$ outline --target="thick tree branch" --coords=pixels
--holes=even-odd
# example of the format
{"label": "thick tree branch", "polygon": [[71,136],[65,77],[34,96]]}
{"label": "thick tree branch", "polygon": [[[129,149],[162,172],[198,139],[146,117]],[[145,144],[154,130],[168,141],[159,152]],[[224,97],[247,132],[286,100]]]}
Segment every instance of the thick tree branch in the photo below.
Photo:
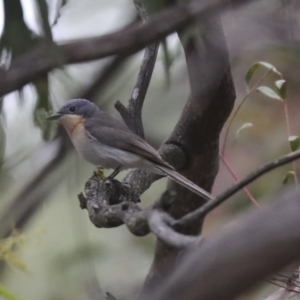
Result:
{"label": "thick tree branch", "polygon": [[[245,4],[252,0],[216,0],[210,1],[209,5],[201,1],[196,1],[188,2],[166,10],[154,16],[144,24],[139,24],[119,31],[115,33],[95,38],[90,38],[58,45],[55,49],[42,42],[26,54],[12,62],[9,71],[1,70],[0,75],[0,96],[21,88],[26,84],[55,68],[61,67],[62,65],[83,62],[118,54],[126,56],[130,55],[142,49],[147,45],[157,41],[165,37],[169,34],[184,27],[193,22],[194,18],[207,16],[236,5]],[[57,55],[52,55],[54,51]]]}
{"label": "thick tree branch", "polygon": [[87,181],[85,188],[85,195],[81,194],[78,196],[80,203],[80,208],[88,210],[90,220],[96,227],[103,228],[110,228],[119,226],[123,224],[127,226],[131,233],[138,236],[143,236],[152,232],[161,240],[171,246],[179,249],[198,245],[202,241],[202,237],[191,237],[175,232],[170,225],[175,221],[163,210],[170,208],[169,207],[174,202],[175,194],[169,191],[165,192],[155,204],[153,208],[149,208],[145,210],[141,210],[135,202],[127,201],[130,196],[132,189],[126,187],[117,181],[95,175]]}
{"label": "thick tree branch", "polygon": [[[173,132],[163,147],[177,146],[185,156],[187,162],[179,169],[182,174],[206,190],[210,191],[217,173],[219,157],[218,153],[219,133],[231,111],[234,102],[235,96],[230,70],[226,44],[220,22],[217,16],[202,17],[191,35],[189,30],[180,31],[180,36],[185,53],[191,90],[191,95]],[[173,273],[178,261],[179,249],[172,247],[159,240],[156,249],[155,258],[141,294],[141,298],[151,290],[155,289],[162,279]],[[176,191],[178,197],[169,212],[173,218],[177,219],[194,210],[205,203],[199,197],[173,182],[169,182],[169,188]],[[198,235],[203,221],[199,219],[179,232],[186,235]],[[184,257],[184,253],[180,257]]]}
{"label": "thick tree branch", "polygon": [[194,300],[192,299],[210,300],[221,299],[225,300],[234,299],[242,293],[272,273],[279,270],[300,257],[299,251],[300,245],[300,204],[299,200],[300,194],[298,189],[281,194],[277,199],[277,203],[255,211],[219,232],[214,236],[207,238],[201,246],[190,250],[180,263],[178,267],[166,282],[158,288],[149,291],[147,295],[141,299],[145,300],[152,299],[160,300],[164,299],[181,300],[184,294],[185,299]]}

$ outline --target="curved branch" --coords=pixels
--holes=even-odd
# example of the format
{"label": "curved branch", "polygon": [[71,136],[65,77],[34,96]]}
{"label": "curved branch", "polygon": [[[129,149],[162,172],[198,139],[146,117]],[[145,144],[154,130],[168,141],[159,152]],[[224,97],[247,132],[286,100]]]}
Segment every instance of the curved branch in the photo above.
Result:
{"label": "curved branch", "polygon": [[165,192],[152,208],[141,210],[135,202],[127,201],[128,197],[131,192],[130,188],[126,188],[117,181],[95,175],[87,181],[85,188],[85,196],[82,194],[78,195],[80,203],[80,208],[88,210],[90,220],[96,227],[103,228],[111,228],[126,224],[131,233],[138,236],[143,236],[152,232],[161,240],[170,246],[178,248],[184,248],[198,245],[202,241],[201,237],[186,236],[182,234],[175,232],[170,225],[174,220],[165,212],[161,209],[168,209],[174,201],[175,194],[169,191]]}
{"label": "curved branch", "polygon": [[183,294],[185,299],[194,300],[198,299],[205,300],[221,299],[226,300],[234,299],[260,281],[299,258],[300,238],[299,230],[300,226],[300,204],[299,200],[300,194],[299,188],[282,194],[275,199],[276,203],[258,210],[254,211],[233,224],[222,230],[213,236],[207,237],[202,246],[189,250],[189,255],[184,256],[178,264],[177,268],[165,282],[155,289],[149,290],[147,295],[140,299],[146,300],[151,299],[161,300],[166,299],[181,300]]}
{"label": "curved branch", "polygon": [[148,224],[152,233],[156,235],[158,239],[170,246],[170,245],[179,249],[184,249],[188,247],[194,247],[198,245],[203,242],[203,238],[199,236],[190,236],[178,233],[179,232],[174,231],[170,225],[173,220],[170,216],[163,212],[154,210],[149,214],[148,219]]}

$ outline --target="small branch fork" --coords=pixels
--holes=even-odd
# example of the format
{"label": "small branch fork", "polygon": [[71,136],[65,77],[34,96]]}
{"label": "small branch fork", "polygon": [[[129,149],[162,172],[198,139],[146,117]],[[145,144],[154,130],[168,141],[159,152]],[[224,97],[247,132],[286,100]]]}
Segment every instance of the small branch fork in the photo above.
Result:
{"label": "small branch fork", "polygon": [[171,226],[174,221],[167,212],[174,201],[176,197],[175,193],[171,191],[166,191],[155,203],[153,207],[143,210],[140,209],[136,202],[126,201],[126,196],[130,196],[130,188],[123,186],[117,181],[95,175],[86,182],[85,191],[85,197],[82,193],[78,195],[80,203],[80,208],[88,210],[90,219],[95,226],[100,228],[104,227],[106,228],[115,227],[126,224],[131,233],[137,236],[144,236],[152,232],[159,238],[163,240],[169,244],[178,248],[184,248],[194,246],[198,244],[202,241],[201,237],[186,236],[182,234],[175,232]]}
{"label": "small branch fork", "polygon": [[189,225],[197,219],[203,218],[213,209],[222,203],[245,186],[269,171],[300,158],[300,149],[299,151],[287,154],[276,160],[265,165],[257,170],[213,200],[208,202],[201,207],[177,220],[173,219],[168,213],[172,206],[176,197],[175,193],[171,191],[166,191],[156,202],[153,206],[142,211],[137,204],[138,200],[137,195],[130,186],[116,180],[112,180],[103,177],[99,177],[95,175],[88,180],[85,187],[85,196],[81,193],[79,197],[81,209],[88,209],[90,219],[95,226],[108,228],[115,227],[125,224],[132,234],[139,236],[143,236],[152,232],[160,239],[172,246],[179,248],[191,247],[199,245],[203,238],[196,236],[188,236],[177,232]]}

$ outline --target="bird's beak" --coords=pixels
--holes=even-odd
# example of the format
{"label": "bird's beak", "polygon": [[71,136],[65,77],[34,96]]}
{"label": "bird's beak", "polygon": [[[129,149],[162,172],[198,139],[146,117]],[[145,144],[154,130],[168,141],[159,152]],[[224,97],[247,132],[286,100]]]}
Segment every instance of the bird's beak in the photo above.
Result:
{"label": "bird's beak", "polygon": [[48,120],[55,120],[59,119],[62,115],[62,114],[58,112],[46,118]]}

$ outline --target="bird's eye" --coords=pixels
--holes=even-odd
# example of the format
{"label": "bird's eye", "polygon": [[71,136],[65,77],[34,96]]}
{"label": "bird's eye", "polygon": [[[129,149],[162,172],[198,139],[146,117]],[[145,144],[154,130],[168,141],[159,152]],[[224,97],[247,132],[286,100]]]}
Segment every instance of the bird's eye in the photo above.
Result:
{"label": "bird's eye", "polygon": [[76,107],[75,106],[71,106],[69,109],[70,112],[73,113],[76,111]]}

